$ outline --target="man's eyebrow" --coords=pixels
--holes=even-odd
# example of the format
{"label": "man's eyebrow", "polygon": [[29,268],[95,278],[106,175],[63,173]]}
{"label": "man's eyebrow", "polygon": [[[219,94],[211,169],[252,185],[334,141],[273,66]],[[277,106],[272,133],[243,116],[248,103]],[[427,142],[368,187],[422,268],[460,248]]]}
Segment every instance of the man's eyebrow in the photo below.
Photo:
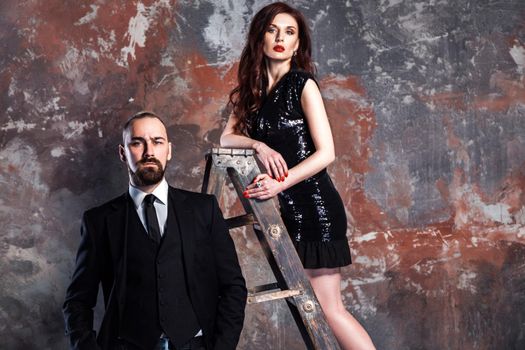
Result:
{"label": "man's eyebrow", "polygon": [[[142,137],[138,136],[133,136],[135,137],[131,137],[130,141],[146,141],[146,139]],[[163,136],[156,136],[151,138],[154,140],[168,140]]]}
{"label": "man's eyebrow", "polygon": [[[133,140],[145,140],[145,138],[141,136],[134,136],[130,138]],[[166,138],[163,136],[153,136],[152,139],[158,140],[156,139],[161,139],[165,140]]]}

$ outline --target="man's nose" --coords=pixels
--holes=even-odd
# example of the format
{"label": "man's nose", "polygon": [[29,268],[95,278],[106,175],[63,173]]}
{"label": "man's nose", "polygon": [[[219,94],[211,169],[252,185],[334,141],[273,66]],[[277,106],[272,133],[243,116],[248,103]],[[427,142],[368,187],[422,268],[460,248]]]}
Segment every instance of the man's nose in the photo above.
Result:
{"label": "man's nose", "polygon": [[144,149],[144,157],[146,157],[146,158],[154,156],[154,148],[152,143],[150,142],[145,142]]}

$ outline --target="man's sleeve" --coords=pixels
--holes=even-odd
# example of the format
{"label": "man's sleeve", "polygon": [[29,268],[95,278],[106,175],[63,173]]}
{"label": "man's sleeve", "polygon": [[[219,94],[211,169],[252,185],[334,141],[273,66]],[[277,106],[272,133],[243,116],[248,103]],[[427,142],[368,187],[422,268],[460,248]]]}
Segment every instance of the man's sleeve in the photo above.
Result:
{"label": "man's sleeve", "polygon": [[239,264],[233,241],[230,236],[229,231],[215,197],[213,197],[213,217],[211,225],[214,248],[216,269],[218,274],[219,286],[219,301],[217,309],[216,323],[213,346],[215,350],[234,350],[238,343],[244,320],[244,311],[246,303],[247,293],[246,285]]}
{"label": "man's sleeve", "polygon": [[76,265],[71,282],[66,292],[66,297],[63,307],[66,329],[66,334],[69,338],[70,342],[70,348],[73,350],[94,350],[99,348],[96,342],[95,332],[93,329],[93,309],[96,304],[100,278],[99,262],[97,258],[97,251],[92,229],[89,224],[90,223],[85,213],[82,220],[81,233],[81,239],[76,258]]}

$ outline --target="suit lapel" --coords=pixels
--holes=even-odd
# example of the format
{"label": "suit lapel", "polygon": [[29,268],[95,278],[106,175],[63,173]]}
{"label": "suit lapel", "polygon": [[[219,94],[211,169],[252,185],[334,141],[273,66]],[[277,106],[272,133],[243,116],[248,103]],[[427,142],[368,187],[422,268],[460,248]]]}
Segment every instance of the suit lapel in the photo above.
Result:
{"label": "suit lapel", "polygon": [[123,305],[125,301],[127,265],[127,233],[128,217],[130,210],[134,210],[134,208],[128,193],[126,192],[118,200],[113,203],[113,207],[114,211],[107,216],[108,239],[114,268],[114,284],[111,293],[112,297],[116,297],[118,302],[119,319],[122,319]]}
{"label": "suit lapel", "polygon": [[180,233],[182,248],[182,253],[187,277],[189,282],[191,280],[193,268],[195,247],[193,234],[194,230],[194,216],[193,212],[186,201],[186,195],[180,191],[170,186],[169,190],[170,204],[173,205],[176,221],[176,227]]}
{"label": "suit lapel", "polygon": [[127,223],[127,218],[128,196],[127,192],[112,204],[113,210],[107,217],[108,240],[109,242],[111,255],[115,267],[117,267],[123,256],[126,252],[123,250]]}

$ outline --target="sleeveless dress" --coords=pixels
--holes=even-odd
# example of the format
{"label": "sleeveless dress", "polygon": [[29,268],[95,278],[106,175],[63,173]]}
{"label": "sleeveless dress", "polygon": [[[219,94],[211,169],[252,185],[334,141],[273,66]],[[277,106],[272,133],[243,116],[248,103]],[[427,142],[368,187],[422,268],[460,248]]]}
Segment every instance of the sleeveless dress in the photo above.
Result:
{"label": "sleeveless dress", "polygon": [[[347,222],[344,205],[327,172],[324,168],[318,173],[282,192],[278,196],[282,218],[303,264],[304,268],[333,268],[351,264],[350,250],[346,236]],[[281,78],[267,96],[263,97],[261,108],[250,116],[248,123],[248,133],[251,138],[261,141],[281,154],[290,169],[316,151],[301,104],[301,93],[308,79],[313,79],[313,75],[293,68]]]}

